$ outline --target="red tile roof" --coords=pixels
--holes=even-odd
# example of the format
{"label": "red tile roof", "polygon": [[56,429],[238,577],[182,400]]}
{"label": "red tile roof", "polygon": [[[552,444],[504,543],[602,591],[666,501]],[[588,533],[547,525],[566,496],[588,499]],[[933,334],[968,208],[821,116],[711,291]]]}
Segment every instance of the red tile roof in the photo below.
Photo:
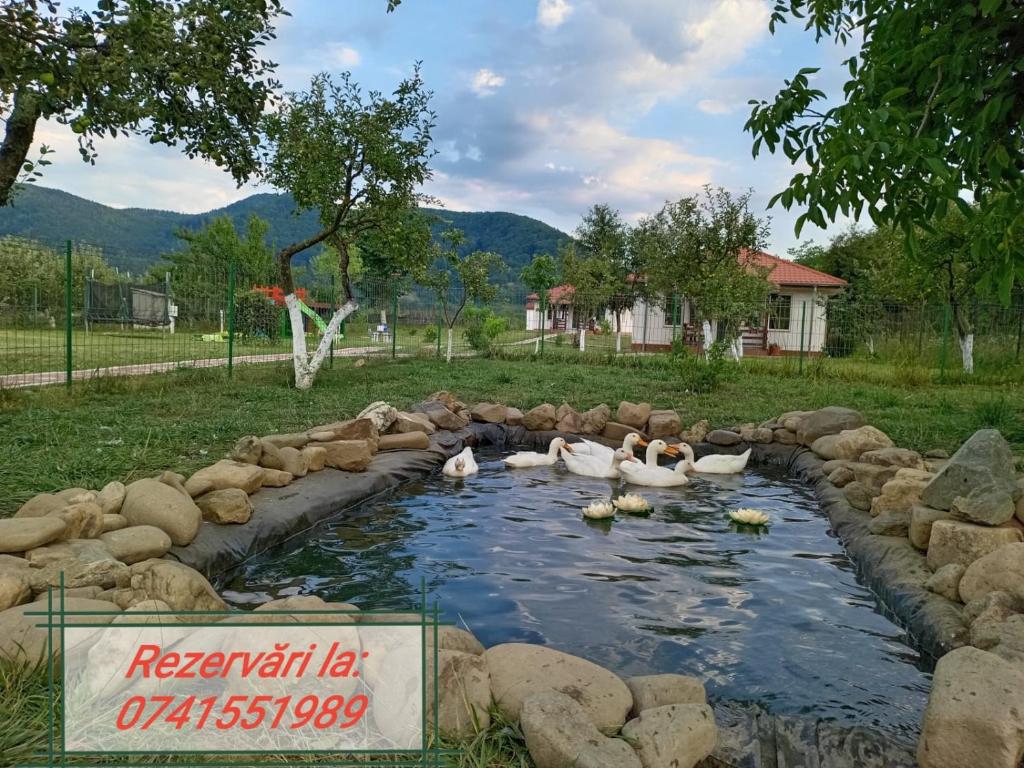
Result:
{"label": "red tile roof", "polygon": [[743,251],[741,258],[745,257],[751,263],[759,267],[769,269],[768,279],[777,286],[840,287],[847,285],[845,280],[794,262],[763,252],[755,252]]}
{"label": "red tile roof", "polygon": [[[570,300],[575,290],[574,286],[567,284],[553,287],[548,291],[548,296],[549,302],[557,302],[563,299]],[[537,301],[540,295],[536,293],[532,293],[526,297],[528,301]]]}

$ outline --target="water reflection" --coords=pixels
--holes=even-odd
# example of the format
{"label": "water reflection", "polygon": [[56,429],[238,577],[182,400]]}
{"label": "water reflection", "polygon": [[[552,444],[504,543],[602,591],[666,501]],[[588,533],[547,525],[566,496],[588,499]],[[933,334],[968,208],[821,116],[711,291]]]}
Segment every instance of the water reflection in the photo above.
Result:
{"label": "water reflection", "polygon": [[[407,486],[246,565],[228,586],[227,599],[242,606],[280,596],[313,591],[330,600],[353,602],[367,609],[405,609],[417,602],[421,577],[440,600],[446,619],[467,623],[486,645],[510,641],[544,643],[591,659],[627,674],[678,671],[706,677],[711,695],[761,703],[780,714],[807,714],[886,729],[898,737],[914,738],[931,681],[899,629],[878,612],[872,595],[857,582],[854,569],[834,537],[808,489],[768,470],[748,472],[741,477],[700,477],[684,488],[642,490],[655,509],[646,517],[619,515],[613,522],[585,520],[579,510],[592,501],[618,495],[614,485],[545,467],[509,472],[493,458],[480,461],[481,473],[465,481],[436,477]],[[773,518],[770,532],[733,527],[727,512],[741,506],[764,510]]]}

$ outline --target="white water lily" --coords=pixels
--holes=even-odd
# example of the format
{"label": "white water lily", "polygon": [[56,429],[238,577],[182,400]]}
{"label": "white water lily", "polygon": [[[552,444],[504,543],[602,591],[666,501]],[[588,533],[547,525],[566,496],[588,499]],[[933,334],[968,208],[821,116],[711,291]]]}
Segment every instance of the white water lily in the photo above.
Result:
{"label": "white water lily", "polygon": [[582,509],[584,517],[591,519],[604,519],[612,517],[615,513],[615,508],[611,503],[603,501],[595,501]]}
{"label": "white water lily", "polygon": [[628,493],[618,497],[613,500],[613,505],[619,510],[625,512],[644,512],[650,510],[651,506],[647,499],[641,495],[637,494]]}
{"label": "white water lily", "polygon": [[764,526],[768,524],[770,520],[769,516],[765,513],[759,510],[748,508],[740,508],[730,512],[729,515],[732,521],[741,525],[760,526]]}

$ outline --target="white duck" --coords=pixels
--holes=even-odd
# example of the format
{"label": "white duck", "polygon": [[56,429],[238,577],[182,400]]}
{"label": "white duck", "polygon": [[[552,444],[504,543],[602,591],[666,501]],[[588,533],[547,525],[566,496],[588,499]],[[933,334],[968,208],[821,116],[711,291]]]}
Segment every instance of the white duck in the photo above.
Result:
{"label": "white duck", "polygon": [[718,454],[707,455],[696,461],[692,447],[683,442],[680,446],[685,459],[679,463],[689,465],[686,471],[709,474],[735,474],[743,472],[749,460],[752,450],[748,448],[744,453],[738,455]]}
{"label": "white duck", "polygon": [[591,477],[614,479],[619,478],[619,469],[623,464],[637,461],[630,451],[620,448],[613,451],[610,458],[606,459],[602,456],[579,454],[575,451],[569,452],[563,448],[561,454],[569,471],[575,474]]}
{"label": "white duck", "polygon": [[524,468],[554,465],[558,458],[560,449],[564,449],[570,453],[574,452],[574,448],[559,436],[551,440],[547,453],[520,451],[505,458],[504,463],[511,468]]}
{"label": "white duck", "polygon": [[442,472],[445,476],[459,478],[466,477],[476,473],[480,470],[474,456],[471,447],[466,447],[463,451],[447,460],[444,465]]}
{"label": "white duck", "polygon": [[663,440],[657,439],[646,444],[645,463],[645,467],[659,467],[658,460],[658,456],[662,454],[677,457],[680,452],[674,446],[670,446]]}
{"label": "white duck", "polygon": [[662,440],[652,440],[648,447],[647,464],[623,464],[620,468],[622,478],[628,483],[656,487],[669,487],[685,485],[689,482],[686,473],[688,467],[688,461],[679,461],[674,469],[658,466],[657,461],[657,456],[663,453],[670,453],[672,449]]}
{"label": "white duck", "polygon": [[[603,456],[607,462],[610,462],[614,453],[615,449],[599,443],[584,439],[578,442],[573,444],[573,452],[580,455]],[[644,446],[646,443],[640,434],[634,432],[626,435],[623,441],[622,447],[628,451],[632,452],[636,446]]]}

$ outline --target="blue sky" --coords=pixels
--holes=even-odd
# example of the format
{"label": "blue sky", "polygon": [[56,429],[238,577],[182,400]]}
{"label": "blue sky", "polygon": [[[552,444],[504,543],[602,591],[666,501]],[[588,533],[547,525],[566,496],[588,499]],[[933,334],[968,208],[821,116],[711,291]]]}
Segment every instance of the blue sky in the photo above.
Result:
{"label": "blue sky", "polygon": [[[631,220],[657,210],[665,200],[690,195],[706,183],[737,190],[753,187],[759,212],[793,173],[788,161],[773,157],[750,158],[750,137],[742,131],[751,98],[769,98],[801,66],[823,66],[820,82],[832,92],[839,87],[839,62],[846,54],[793,24],[768,34],[770,3],[759,0],[443,0],[405,0],[395,14],[384,13],[385,0],[286,0],[292,15],[281,22],[271,53],[287,90],[302,89],[314,72],[350,70],[363,86],[389,91],[420,59],[436,112],[434,178],[426,189],[454,210],[506,210],[533,216],[570,232],[593,202],[609,202]],[[199,213],[251,194],[256,187],[236,188],[230,177],[210,165],[136,139],[109,139],[98,143],[99,155],[95,168],[80,163],[71,133],[56,124],[41,126],[37,137],[59,150],[42,183],[118,207],[139,206]],[[795,242],[792,213],[773,209],[770,248],[782,256]],[[828,233],[807,228],[802,238],[824,239]]]}

